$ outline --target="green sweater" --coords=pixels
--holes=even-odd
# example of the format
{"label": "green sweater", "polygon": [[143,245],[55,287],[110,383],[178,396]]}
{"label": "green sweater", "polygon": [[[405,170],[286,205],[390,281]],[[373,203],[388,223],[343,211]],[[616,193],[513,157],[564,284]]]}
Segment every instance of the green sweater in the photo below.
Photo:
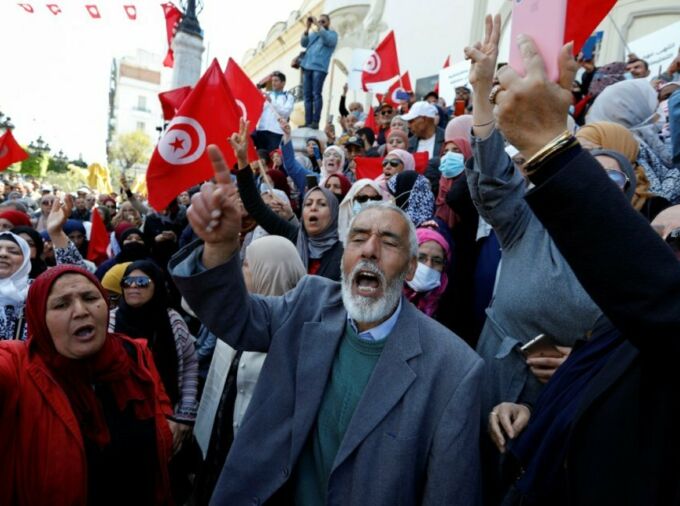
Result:
{"label": "green sweater", "polygon": [[295,504],[299,506],[309,506],[324,505],[329,478],[334,461],[350,421],[382,351],[385,341],[369,342],[360,339],[348,322],[342,340],[334,360],[329,381],[326,386],[317,417],[316,423],[311,431],[296,467],[295,475]]}

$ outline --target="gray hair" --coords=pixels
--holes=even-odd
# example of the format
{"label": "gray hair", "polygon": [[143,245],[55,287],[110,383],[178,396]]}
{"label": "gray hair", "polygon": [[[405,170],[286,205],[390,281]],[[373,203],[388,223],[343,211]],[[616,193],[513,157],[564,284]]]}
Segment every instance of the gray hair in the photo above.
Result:
{"label": "gray hair", "polygon": [[418,241],[416,233],[416,228],[406,212],[391,202],[387,201],[376,202],[372,201],[363,206],[360,212],[353,216],[348,227],[348,233],[343,242],[343,245],[346,250],[349,234],[357,217],[367,210],[373,209],[377,209],[382,211],[387,210],[395,212],[401,215],[402,219],[407,223],[409,230],[409,256],[414,259],[418,254]]}

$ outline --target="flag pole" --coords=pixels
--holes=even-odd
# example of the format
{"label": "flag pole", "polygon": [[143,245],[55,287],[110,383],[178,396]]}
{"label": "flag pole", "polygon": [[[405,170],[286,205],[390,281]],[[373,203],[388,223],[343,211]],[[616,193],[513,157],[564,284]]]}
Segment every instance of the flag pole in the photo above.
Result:
{"label": "flag pole", "polygon": [[617,24],[611,14],[606,15],[613,26],[619,37],[624,46],[625,51],[627,52],[625,56],[626,60],[628,54],[632,53],[632,52],[629,47],[626,40]]}

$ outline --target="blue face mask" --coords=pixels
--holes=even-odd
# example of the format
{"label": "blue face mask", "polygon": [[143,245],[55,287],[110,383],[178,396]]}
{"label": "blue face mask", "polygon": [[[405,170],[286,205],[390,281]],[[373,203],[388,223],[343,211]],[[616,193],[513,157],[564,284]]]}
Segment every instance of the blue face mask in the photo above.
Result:
{"label": "blue face mask", "polygon": [[363,208],[363,204],[357,201],[354,201],[352,205],[352,209],[353,215],[357,215],[362,209]]}
{"label": "blue face mask", "polygon": [[439,170],[445,178],[452,178],[456,177],[462,173],[464,169],[464,157],[461,153],[447,152],[440,160]]}

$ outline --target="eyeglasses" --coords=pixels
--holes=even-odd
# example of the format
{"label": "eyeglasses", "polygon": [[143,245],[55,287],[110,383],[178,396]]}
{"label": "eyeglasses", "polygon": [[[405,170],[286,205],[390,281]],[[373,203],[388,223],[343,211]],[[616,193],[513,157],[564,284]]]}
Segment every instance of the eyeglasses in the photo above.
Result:
{"label": "eyeglasses", "polygon": [[444,267],[444,258],[437,256],[430,256],[424,253],[418,253],[418,262],[428,265],[428,264],[434,267]]}
{"label": "eyeglasses", "polygon": [[388,115],[392,115],[393,114],[393,110],[382,110],[381,109],[380,114],[384,116]]}
{"label": "eyeglasses", "polygon": [[608,176],[620,189],[625,190],[630,184],[630,180],[628,176],[622,172],[612,169],[605,169]]}
{"label": "eyeglasses", "polygon": [[141,288],[146,288],[150,286],[151,279],[147,276],[125,276],[121,282],[121,286],[124,288],[130,288],[134,286]]}
{"label": "eyeglasses", "polygon": [[394,159],[385,159],[387,160],[383,160],[382,165],[383,167],[387,167],[388,165],[394,168],[398,167],[403,164],[400,160]]}
{"label": "eyeglasses", "polygon": [[381,201],[383,200],[381,196],[379,195],[370,196],[368,195],[359,195],[355,197],[354,196],[354,201],[359,203],[361,204],[365,203],[370,200],[371,201]]}

